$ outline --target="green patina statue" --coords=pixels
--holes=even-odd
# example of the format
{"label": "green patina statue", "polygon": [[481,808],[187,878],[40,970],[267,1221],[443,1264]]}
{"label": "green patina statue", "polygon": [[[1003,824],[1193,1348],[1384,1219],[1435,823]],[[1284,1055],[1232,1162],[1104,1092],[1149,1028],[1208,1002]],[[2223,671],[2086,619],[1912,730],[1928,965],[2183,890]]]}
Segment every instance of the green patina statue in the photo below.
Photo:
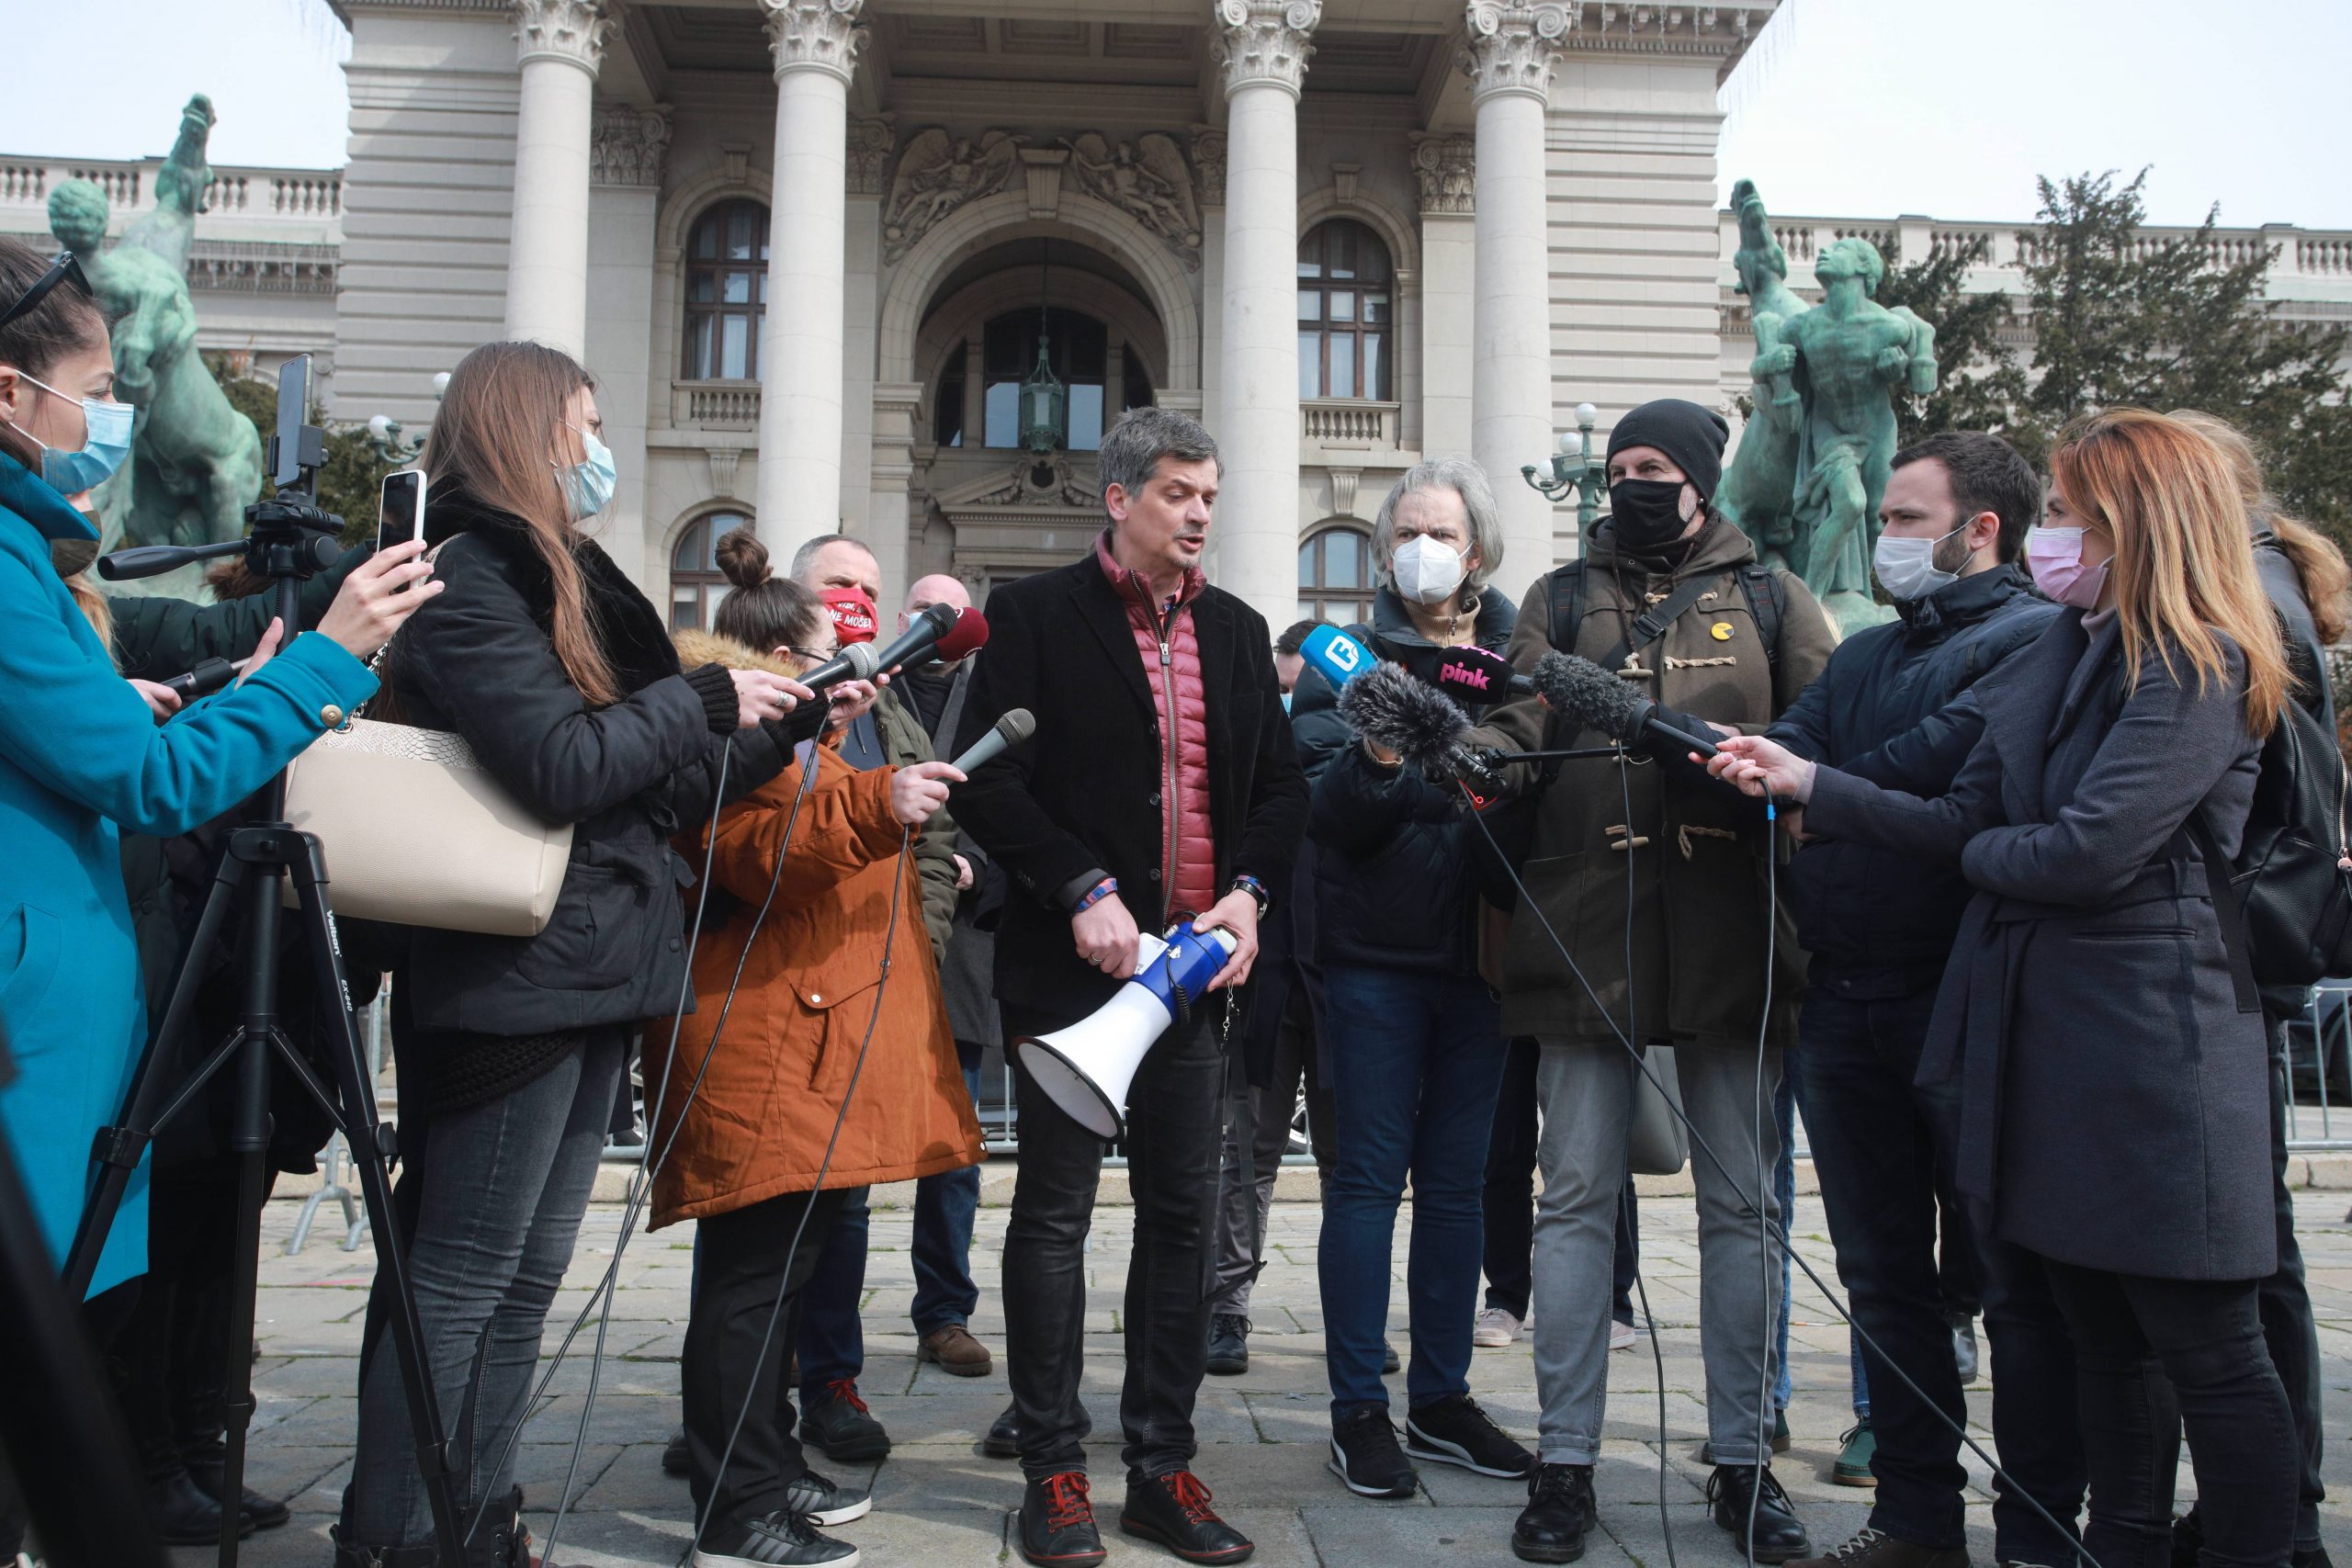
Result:
{"label": "green patina statue", "polygon": [[1872,299],[1886,266],[1876,246],[1856,236],[1838,240],[1823,250],[1814,270],[1826,293],[1821,305],[1807,309],[1785,287],[1786,257],[1773,239],[1751,183],[1736,188],[1743,243],[1734,260],[1742,290],[1751,298],[1757,352],[1751,366],[1756,408],[1724,485],[1724,509],[1757,540],[1760,553],[1797,571],[1844,631],[1889,618],[1871,592],[1871,556],[1879,531],[1878,512],[1896,446],[1894,389],[1925,397],[1938,385],[1934,328],[1905,308],[1885,309]]}
{"label": "green patina statue", "polygon": [[[154,181],[155,208],[129,225],[119,240],[107,243],[108,204],[104,193],[88,180],[68,180],[53,189],[48,205],[51,230],[61,243],[76,253],[113,325],[117,396],[137,408],[131,461],[97,493],[106,549],[146,544],[198,544],[235,538],[244,533],[243,509],[260,496],[263,463],[260,439],[253,422],[232,406],[197,350],[197,321],[186,277],[194,224],[213,178],[205,152],[214,117],[209,99],[198,95],[187,102],[174,148]],[[197,596],[199,580],[193,567],[122,589]]]}

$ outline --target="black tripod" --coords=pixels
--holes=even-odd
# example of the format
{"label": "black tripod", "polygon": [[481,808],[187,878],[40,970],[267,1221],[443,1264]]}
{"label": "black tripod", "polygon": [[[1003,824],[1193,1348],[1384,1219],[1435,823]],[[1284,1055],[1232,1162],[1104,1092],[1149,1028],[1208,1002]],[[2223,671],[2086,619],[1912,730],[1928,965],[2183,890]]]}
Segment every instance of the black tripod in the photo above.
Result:
{"label": "black tripod", "polygon": [[[237,1562],[247,1429],[254,1410],[251,1362],[267,1140],[272,1052],[330,1115],[351,1150],[391,1309],[390,1319],[442,1562],[461,1563],[463,1530],[447,1472],[447,1449],[424,1356],[422,1328],[393,1216],[387,1166],[393,1150],[391,1127],[376,1122],[377,1104],[355,1025],[319,840],[285,822],[286,780],[282,773],[267,785],[263,821],[233,831],[161,1022],[136,1070],[119,1125],[100,1129],[95,1152],[100,1173],[68,1255],[64,1283],[74,1300],[84,1294],[130,1178],[156,1130],[187,1109],[216,1073],[233,1063],[236,1085],[231,1147],[241,1163],[233,1301],[225,1355],[226,1454],[220,1495],[223,1522],[218,1561],[227,1568]],[[316,459],[304,450],[297,484],[247,510],[250,539],[216,546],[142,547],[105,558],[100,571],[108,578],[149,576],[197,560],[243,551],[251,569],[273,579],[277,614],[289,638],[300,626],[299,583],[335,559],[340,521],[311,505]],[[237,1031],[176,1089],[166,1080],[225,923],[242,903],[243,947],[242,1021]],[[308,938],[311,974],[334,1086],[331,1089],[280,1030],[277,1012],[282,883],[291,876],[295,916]],[[320,441],[316,427],[300,426],[305,448]]]}

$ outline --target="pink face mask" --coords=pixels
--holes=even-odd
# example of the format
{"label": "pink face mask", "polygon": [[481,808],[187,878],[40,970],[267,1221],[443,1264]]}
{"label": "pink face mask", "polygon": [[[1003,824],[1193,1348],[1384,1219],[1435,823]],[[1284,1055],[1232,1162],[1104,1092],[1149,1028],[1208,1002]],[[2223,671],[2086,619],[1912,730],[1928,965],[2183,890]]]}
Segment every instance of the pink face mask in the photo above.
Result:
{"label": "pink face mask", "polygon": [[2024,547],[2030,572],[2037,587],[2048,597],[2060,604],[2087,611],[2095,608],[2107,581],[2109,561],[2086,564],[2081,556],[2084,531],[2081,527],[2030,527]]}

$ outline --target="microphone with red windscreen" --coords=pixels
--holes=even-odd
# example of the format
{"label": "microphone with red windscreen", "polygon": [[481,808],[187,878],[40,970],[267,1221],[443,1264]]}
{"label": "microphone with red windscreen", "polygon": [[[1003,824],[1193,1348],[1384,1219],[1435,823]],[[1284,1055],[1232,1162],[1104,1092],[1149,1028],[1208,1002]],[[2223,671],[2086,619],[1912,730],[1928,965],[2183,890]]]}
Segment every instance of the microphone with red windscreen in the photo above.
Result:
{"label": "microphone with red windscreen", "polygon": [[953,663],[980,649],[989,640],[989,629],[984,615],[977,607],[966,606],[957,611],[952,626],[931,645],[908,658],[899,668],[901,674],[922,669],[934,662]]}

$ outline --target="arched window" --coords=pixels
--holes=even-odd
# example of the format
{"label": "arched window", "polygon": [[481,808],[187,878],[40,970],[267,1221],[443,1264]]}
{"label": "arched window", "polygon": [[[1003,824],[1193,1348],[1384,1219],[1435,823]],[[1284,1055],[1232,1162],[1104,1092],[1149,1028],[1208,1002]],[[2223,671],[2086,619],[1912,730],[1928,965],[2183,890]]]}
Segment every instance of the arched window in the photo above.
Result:
{"label": "arched window", "polygon": [[1369,536],[1354,528],[1338,525],[1317,531],[1301,547],[1298,558],[1298,616],[1303,619],[1327,621],[1339,626],[1371,620],[1374,585]]}
{"label": "arched window", "polygon": [[714,613],[730,589],[715,558],[715,544],[729,532],[751,521],[743,513],[717,511],[695,520],[680,532],[671,562],[671,626],[673,630],[709,629]]}
{"label": "arched window", "polygon": [[1385,401],[1392,399],[1393,269],[1387,248],[1367,225],[1350,220],[1332,220],[1318,225],[1300,242],[1297,267],[1299,389],[1302,399],[1359,399]]}
{"label": "arched window", "polygon": [[756,379],[759,372],[757,350],[764,302],[769,244],[769,211],[763,205],[748,199],[716,204],[698,218],[690,231],[686,260],[684,378],[687,379]]}

